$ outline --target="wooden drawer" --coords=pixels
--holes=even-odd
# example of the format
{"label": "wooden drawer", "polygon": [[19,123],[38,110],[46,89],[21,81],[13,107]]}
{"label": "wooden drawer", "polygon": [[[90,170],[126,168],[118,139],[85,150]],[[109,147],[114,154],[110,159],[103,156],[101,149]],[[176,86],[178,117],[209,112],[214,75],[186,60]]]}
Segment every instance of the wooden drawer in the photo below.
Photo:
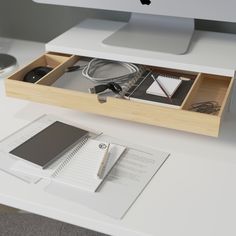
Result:
{"label": "wooden drawer", "polygon": [[[218,136],[223,113],[233,84],[233,78],[222,76],[199,73],[193,73],[196,77],[193,85],[184,101],[182,106],[178,109],[156,105],[135,101],[113,97],[107,97],[104,103],[99,102],[97,95],[84,92],[50,86],[55,82],[65,73],[66,68],[75,64],[81,58],[78,56],[50,53],[46,53],[5,80],[6,94],[9,96],[25,99],[33,101],[65,107],[106,116],[154,125],[200,134],[217,137]],[[206,114],[188,110],[191,104],[202,101],[217,101],[221,107],[219,111],[215,114]],[[22,81],[25,74],[29,71],[36,67],[48,65],[55,68],[40,80],[33,84]],[[157,70],[166,70],[162,68],[153,68]],[[180,71],[173,71],[171,73],[179,73]]]}

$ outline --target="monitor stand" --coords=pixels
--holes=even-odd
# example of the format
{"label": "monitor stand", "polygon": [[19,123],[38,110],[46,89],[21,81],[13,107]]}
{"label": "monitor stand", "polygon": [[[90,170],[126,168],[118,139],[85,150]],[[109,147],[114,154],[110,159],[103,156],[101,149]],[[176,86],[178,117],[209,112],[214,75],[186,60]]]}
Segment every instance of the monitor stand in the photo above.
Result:
{"label": "monitor stand", "polygon": [[123,27],[114,33],[103,41],[104,44],[114,46],[132,48],[137,49],[154,51],[175,54],[183,54],[187,52],[194,30],[194,19],[186,18],[163,16],[149,15],[136,13],[132,13],[131,17],[128,23]]}

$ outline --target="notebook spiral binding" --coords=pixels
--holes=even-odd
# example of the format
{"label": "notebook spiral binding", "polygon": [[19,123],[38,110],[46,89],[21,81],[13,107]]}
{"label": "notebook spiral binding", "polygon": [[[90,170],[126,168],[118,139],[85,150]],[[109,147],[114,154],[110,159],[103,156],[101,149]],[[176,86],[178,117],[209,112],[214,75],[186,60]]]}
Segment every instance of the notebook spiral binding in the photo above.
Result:
{"label": "notebook spiral binding", "polygon": [[89,137],[88,135],[87,137],[83,138],[78,144],[75,148],[73,148],[64,161],[63,161],[52,175],[53,178],[57,177],[60,172],[71,160],[77,153],[85,144],[88,141]]}
{"label": "notebook spiral binding", "polygon": [[120,94],[121,97],[124,97],[128,91],[131,87],[135,86],[135,84],[139,78],[143,75],[143,73],[147,70],[145,66],[141,66],[140,65],[139,70],[136,74],[130,81],[125,83],[121,86],[122,88],[122,92]]}

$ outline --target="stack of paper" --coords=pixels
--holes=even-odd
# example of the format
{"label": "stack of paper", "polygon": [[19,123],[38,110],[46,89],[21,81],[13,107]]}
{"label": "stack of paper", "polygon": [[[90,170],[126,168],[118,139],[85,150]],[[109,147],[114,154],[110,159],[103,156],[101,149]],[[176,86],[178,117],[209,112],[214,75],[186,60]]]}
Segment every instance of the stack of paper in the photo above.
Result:
{"label": "stack of paper", "polygon": [[[96,194],[78,189],[79,188],[72,188],[67,185],[62,185],[56,182],[53,182],[45,188],[47,192],[64,199],[72,201],[109,216],[119,219],[123,217],[148,184],[153,177],[163,164],[170,154],[168,153],[138,146],[131,145],[126,143],[128,147],[125,152],[111,171]],[[106,141],[123,144],[120,140],[107,136],[101,136],[102,141]]]}
{"label": "stack of paper", "polygon": [[[44,129],[55,122],[55,119],[44,116],[8,137],[0,142],[0,156],[1,164],[0,169],[20,179],[29,183],[36,183],[35,187],[43,187],[37,182],[42,179],[50,180],[50,184],[44,190],[56,196],[70,200],[88,207],[94,210],[116,218],[122,218],[127,211],[135,201],[168,157],[168,153],[138,146],[133,146],[127,142],[123,142],[114,138],[102,135],[91,135],[86,139],[74,146],[46,168],[44,169],[19,158],[15,158],[10,152]],[[101,180],[97,175],[107,153],[102,147],[109,147],[108,157]]]}

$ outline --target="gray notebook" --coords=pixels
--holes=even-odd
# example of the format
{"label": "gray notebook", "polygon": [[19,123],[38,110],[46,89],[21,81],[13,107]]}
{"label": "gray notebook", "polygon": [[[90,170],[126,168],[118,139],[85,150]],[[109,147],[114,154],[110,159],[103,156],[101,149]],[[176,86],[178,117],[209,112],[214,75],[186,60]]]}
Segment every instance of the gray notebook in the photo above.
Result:
{"label": "gray notebook", "polygon": [[35,135],[17,147],[10,151],[10,153],[22,159],[37,165],[43,168],[45,168],[61,156],[67,151],[83,139],[87,137],[88,131],[79,128],[57,121],[52,124]]}

